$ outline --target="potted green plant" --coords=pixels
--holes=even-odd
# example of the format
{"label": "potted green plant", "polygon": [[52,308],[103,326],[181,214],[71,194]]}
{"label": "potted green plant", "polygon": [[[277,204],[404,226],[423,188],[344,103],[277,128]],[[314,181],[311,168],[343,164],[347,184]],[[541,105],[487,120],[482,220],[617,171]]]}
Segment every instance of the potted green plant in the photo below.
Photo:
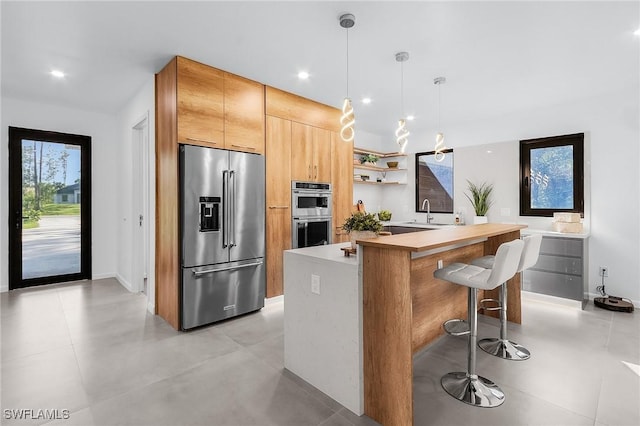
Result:
{"label": "potted green plant", "polygon": [[487,219],[486,215],[489,209],[493,204],[491,197],[493,189],[493,184],[482,183],[481,185],[477,185],[468,180],[467,179],[469,193],[465,195],[472,205],[474,209],[475,213],[474,223],[487,223]]}
{"label": "potted green plant", "polygon": [[373,154],[362,154],[360,158],[360,163],[363,164],[375,165],[375,164],[379,159],[379,157]]}
{"label": "potted green plant", "polygon": [[356,249],[356,241],[359,239],[375,238],[379,232],[383,229],[381,222],[377,219],[376,215],[372,213],[358,212],[353,212],[350,217],[346,219],[341,228],[348,233],[349,233],[351,241],[351,247]]}
{"label": "potted green plant", "polygon": [[390,211],[386,210],[380,210],[382,211],[378,212],[378,217],[380,221],[390,221],[392,216],[392,214]]}

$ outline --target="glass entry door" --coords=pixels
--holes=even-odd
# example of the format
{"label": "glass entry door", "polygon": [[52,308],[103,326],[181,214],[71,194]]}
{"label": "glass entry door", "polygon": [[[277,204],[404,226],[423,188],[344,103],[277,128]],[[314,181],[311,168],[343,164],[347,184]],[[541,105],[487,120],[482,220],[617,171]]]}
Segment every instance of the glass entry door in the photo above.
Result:
{"label": "glass entry door", "polygon": [[84,136],[9,127],[9,205],[10,209],[9,244],[9,289],[22,287],[91,278],[91,250],[90,137]]}

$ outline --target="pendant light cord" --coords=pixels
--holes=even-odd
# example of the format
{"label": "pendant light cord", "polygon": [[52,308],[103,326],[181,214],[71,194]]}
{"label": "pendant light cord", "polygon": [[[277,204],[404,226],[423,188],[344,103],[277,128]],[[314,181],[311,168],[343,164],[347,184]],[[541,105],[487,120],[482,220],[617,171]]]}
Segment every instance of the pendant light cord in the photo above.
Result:
{"label": "pendant light cord", "polygon": [[346,41],[347,39],[346,46],[346,96],[348,99],[349,95],[349,35],[349,31],[347,27],[346,29]]}
{"label": "pendant light cord", "polygon": [[405,117],[404,98],[404,71],[403,69],[404,65],[404,61],[402,61],[401,64],[401,109],[402,119],[406,118]]}

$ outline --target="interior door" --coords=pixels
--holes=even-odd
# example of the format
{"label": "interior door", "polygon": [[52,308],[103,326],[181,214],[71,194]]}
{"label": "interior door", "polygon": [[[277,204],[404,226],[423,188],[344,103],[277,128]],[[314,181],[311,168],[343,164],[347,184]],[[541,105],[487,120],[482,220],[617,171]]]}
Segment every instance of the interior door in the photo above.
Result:
{"label": "interior door", "polygon": [[91,137],[85,136],[13,127],[9,128],[9,289],[83,279],[91,279]]}

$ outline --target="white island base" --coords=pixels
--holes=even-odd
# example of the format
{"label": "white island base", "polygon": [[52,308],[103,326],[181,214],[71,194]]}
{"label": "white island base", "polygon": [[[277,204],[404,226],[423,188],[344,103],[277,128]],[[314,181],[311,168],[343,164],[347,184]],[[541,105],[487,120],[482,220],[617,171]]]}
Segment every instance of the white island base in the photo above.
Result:
{"label": "white island base", "polygon": [[284,367],[329,396],[357,415],[364,414],[363,392],[362,343],[362,286],[358,276],[358,260],[356,256],[345,257],[340,247],[349,247],[349,243],[329,245],[284,251]]}

